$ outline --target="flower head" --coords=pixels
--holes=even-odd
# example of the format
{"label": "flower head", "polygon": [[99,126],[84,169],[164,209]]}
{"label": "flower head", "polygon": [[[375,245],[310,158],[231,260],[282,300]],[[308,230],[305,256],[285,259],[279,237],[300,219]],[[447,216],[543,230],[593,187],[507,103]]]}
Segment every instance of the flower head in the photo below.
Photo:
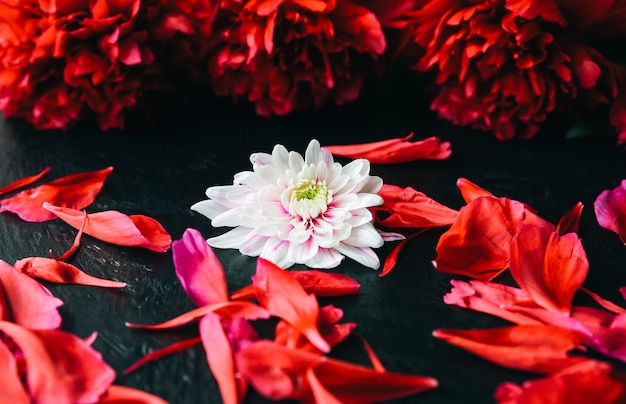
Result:
{"label": "flower head", "polygon": [[429,0],[412,14],[414,23],[411,34],[414,41],[425,48],[425,54],[415,66],[421,71],[432,70],[437,71],[437,83],[442,86],[431,107],[442,117],[460,125],[468,125],[493,132],[500,139],[532,137],[553,110],[571,114],[575,109],[594,107],[600,104],[614,104],[610,119],[617,127],[624,119],[623,102],[619,102],[624,68],[593,46],[609,39],[625,39],[624,29],[616,23],[626,15],[626,4],[622,1],[606,1],[596,6],[572,0],[485,0],[475,1],[453,0]]}
{"label": "flower head", "polygon": [[364,159],[355,160],[345,166],[334,162],[331,152],[320,147],[318,141],[312,140],[308,146],[304,157],[296,152],[289,152],[281,145],[275,146],[271,154],[257,153],[251,155],[253,170],[239,173],[235,176],[233,185],[209,187],[206,193],[209,199],[195,204],[192,209],[208,217],[216,227],[225,226],[236,227],[227,233],[207,240],[211,246],[221,248],[237,248],[245,255],[260,256],[285,268],[297,263],[319,268],[331,268],[337,266],[345,255],[368,267],[377,268],[380,261],[372,249],[383,245],[383,239],[374,228],[372,214],[368,208],[382,204],[383,200],[377,193],[382,188],[382,179],[369,175],[369,162]]}

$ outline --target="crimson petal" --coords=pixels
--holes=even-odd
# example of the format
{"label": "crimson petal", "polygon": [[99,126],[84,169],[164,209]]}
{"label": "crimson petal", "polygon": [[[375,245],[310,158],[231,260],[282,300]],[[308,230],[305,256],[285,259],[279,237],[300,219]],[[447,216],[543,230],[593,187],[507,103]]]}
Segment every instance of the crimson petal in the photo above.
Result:
{"label": "crimson petal", "polygon": [[27,177],[17,180],[10,184],[1,188],[0,189],[0,196],[31,184],[35,182],[41,178],[50,171],[50,167],[47,167],[39,173],[35,175]]}
{"label": "crimson petal", "polygon": [[109,167],[98,171],[86,172],[66,176],[35,188],[23,191],[12,197],[3,200],[0,206],[0,212],[9,211],[15,213],[25,221],[34,222],[41,222],[56,219],[55,215],[43,208],[43,203],[47,202],[53,205],[75,209],[82,209],[90,205],[102,188],[105,181],[114,168]]}
{"label": "crimson petal", "polygon": [[202,340],[198,337],[174,343],[163,348],[152,351],[145,355],[126,369],[124,372],[125,375],[129,374],[133,372],[140,367],[147,363],[169,356],[187,349],[201,341]]}
{"label": "crimson petal", "polygon": [[122,288],[126,286],[125,282],[112,281],[95,277],[88,274],[71,264],[51,258],[37,257],[29,257],[16,261],[15,268],[21,272],[31,277],[42,279],[55,283],[72,284],[110,288]]}

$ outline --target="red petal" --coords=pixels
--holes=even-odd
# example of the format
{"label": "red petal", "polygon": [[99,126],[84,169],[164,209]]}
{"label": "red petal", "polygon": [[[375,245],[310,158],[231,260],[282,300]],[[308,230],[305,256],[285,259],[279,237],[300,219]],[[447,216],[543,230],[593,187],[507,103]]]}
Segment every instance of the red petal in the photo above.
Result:
{"label": "red petal", "polygon": [[593,403],[616,404],[626,402],[626,375],[615,370],[608,364],[596,361],[589,360],[569,367],[550,377],[528,381],[521,386],[510,383],[505,383],[499,386],[495,394],[498,404],[525,404],[530,403],[553,404],[584,404]]}
{"label": "red petal", "polygon": [[202,341],[206,354],[207,361],[214,377],[218,384],[220,391],[223,404],[236,404],[241,401],[238,395],[238,385],[236,376],[236,372],[232,349],[229,340],[225,333],[219,316],[209,312],[199,323],[199,328]]}
{"label": "red petal", "polygon": [[31,184],[35,182],[41,178],[50,171],[50,167],[47,167],[38,174],[20,179],[4,187],[0,188],[0,195],[8,193],[18,189]]}
{"label": "red petal", "polygon": [[584,205],[579,201],[572,209],[562,216],[557,225],[555,232],[561,235],[568,233],[578,233],[578,230],[583,207]]}
{"label": "red petal", "polygon": [[522,203],[505,198],[480,197],[472,201],[460,210],[458,217],[450,229],[440,237],[437,246],[436,268],[443,272],[453,273],[483,280],[491,280],[501,272],[508,267],[509,250],[512,238],[525,216],[525,209]]}
{"label": "red petal", "polygon": [[560,12],[557,2],[553,0],[545,0],[539,1],[535,0],[531,1],[527,0],[506,0],[505,8],[518,14],[526,20],[533,20],[539,17],[546,21],[559,23],[563,27],[567,25],[567,21]]}
{"label": "red petal", "polygon": [[0,399],[2,402],[16,404],[29,404],[30,401],[19,376],[17,362],[14,355],[4,344],[0,342],[0,369],[2,369],[2,376],[0,379]]}
{"label": "red petal", "polygon": [[100,354],[94,350],[83,340],[65,332],[53,330],[43,330],[35,331],[26,329],[12,323],[0,322],[0,330],[15,342],[23,353],[27,368],[26,382],[30,396],[34,402],[56,404],[72,404],[80,402],[97,402],[99,398],[108,388],[115,378],[115,372],[107,364],[103,362]]}
{"label": "red petal", "polygon": [[46,280],[51,282],[67,284],[77,284],[91,286],[110,288],[122,288],[126,286],[126,282],[119,282],[99,278],[89,275],[73,265],[65,262],[54,259],[41,257],[31,257],[16,261],[15,268],[27,275],[32,277]]}
{"label": "red petal", "polygon": [[311,402],[313,398],[310,384],[306,382],[306,372],[312,369],[317,380],[326,391],[342,402],[357,403],[369,403],[407,396],[437,387],[437,381],[433,378],[400,374],[388,372],[379,372],[373,369],[328,358],[312,353],[287,348],[265,341],[260,341],[237,354],[236,359],[239,370],[251,383],[257,391],[266,397],[274,400],[291,398]]}
{"label": "red petal", "polygon": [[61,317],[57,309],[64,302],[52,295],[48,289],[3,261],[0,261],[0,320],[9,321],[31,329],[57,329],[61,324]]}
{"label": "red petal", "polygon": [[468,203],[480,197],[486,196],[495,197],[493,194],[470,181],[464,178],[459,178],[456,184],[462,195],[462,196],[466,203]]}
{"label": "red petal", "polygon": [[613,313],[618,314],[626,314],[626,309],[623,308],[615,304],[614,303],[603,298],[597,294],[581,286],[580,290],[584,292],[594,299],[598,304],[607,310]]}
{"label": "red petal", "polygon": [[429,228],[450,225],[457,219],[458,212],[443,205],[410,187],[403,188],[393,185],[385,184],[378,193],[384,200],[383,205],[374,209],[381,210],[390,214],[388,218],[382,219],[377,218],[377,223],[387,227],[395,228],[399,227],[420,228]]}
{"label": "red petal", "polygon": [[102,396],[98,402],[98,404],[167,404],[167,402],[158,397],[143,391],[124,386],[115,385],[111,385],[104,396]]}
{"label": "red petal", "polygon": [[403,240],[397,245],[393,249],[390,253],[385,260],[382,271],[379,273],[379,277],[383,277],[390,273],[395,267],[400,250],[404,248],[408,241],[412,239],[426,231],[428,229],[424,229],[420,231],[409,236]]}
{"label": "red petal", "polygon": [[407,142],[408,139],[412,138],[413,133],[403,138],[397,138],[381,141],[363,144],[332,146],[324,146],[334,155],[346,157],[354,159],[361,158],[368,159],[371,163],[390,164],[404,163],[421,159],[446,159],[451,153],[449,142],[442,142],[439,137],[432,137],[416,142]]}
{"label": "red petal", "polygon": [[44,208],[74,228],[80,229],[84,222],[83,232],[97,239],[116,245],[141,247],[158,252],[165,252],[171,247],[171,237],[157,220],[141,215],[128,216],[116,211],[107,211],[89,214],[85,220],[85,212],[73,209],[55,206],[48,203],[43,203]]}
{"label": "red petal", "polygon": [[315,296],[307,293],[297,280],[287,271],[281,269],[269,261],[259,257],[256,273],[252,278],[253,283],[256,287],[257,297],[260,304],[268,310],[271,314],[284,320],[308,338],[311,343],[323,352],[330,352],[330,346],[321,335],[317,326],[319,311],[319,307]]}
{"label": "red petal", "polygon": [[623,180],[619,186],[612,190],[605,190],[597,197],[594,203],[594,209],[598,222],[601,226],[618,234],[622,242],[626,244],[626,180]]}
{"label": "red petal", "polygon": [[582,285],[586,276],[588,268],[588,262],[582,244],[575,233],[571,233],[561,236],[551,230],[531,225],[526,225],[521,227],[513,239],[511,246],[510,263],[510,270],[512,275],[521,288],[525,290],[535,302],[546,309],[561,312],[566,314],[570,311],[572,296]]}
{"label": "red petal", "polygon": [[545,373],[554,373],[566,367],[587,359],[583,357],[567,356],[567,352],[580,347],[587,337],[577,332],[553,326],[537,325],[539,326],[519,326],[481,330],[434,330],[433,336],[469,351],[485,359],[505,367],[532,372]]}
{"label": "red petal", "polygon": [[172,244],[173,258],[177,276],[190,299],[198,306],[204,306],[217,303],[227,302],[229,299],[225,274],[221,264],[210,247],[205,240],[201,233],[193,229],[187,229],[180,240],[176,241]]}
{"label": "red petal", "polygon": [[70,175],[32,189],[23,191],[16,195],[3,201],[0,207],[0,212],[9,211],[18,214],[23,220],[31,222],[41,222],[56,219],[55,215],[43,208],[43,203],[47,202],[53,205],[75,209],[82,209],[90,205],[100,191],[106,179],[114,168],[110,167],[99,171],[87,172]]}
{"label": "red petal", "polygon": [[126,323],[127,327],[149,329],[164,329],[178,327],[186,324],[192,321],[197,320],[209,313],[215,313],[224,318],[245,318],[251,320],[270,318],[270,313],[263,308],[252,303],[243,301],[237,301],[235,302],[225,302],[201,307],[190,311],[172,319],[162,323],[150,325],[131,323]]}
{"label": "red petal", "polygon": [[[300,283],[307,293],[313,294],[317,296],[330,297],[357,294],[360,288],[360,284],[355,280],[347,275],[325,271],[313,270],[295,270],[290,272],[293,277]],[[256,288],[253,284],[234,292],[231,296],[232,300],[250,300],[256,297]]]}
{"label": "red petal", "polygon": [[124,372],[125,375],[129,374],[133,372],[140,367],[147,363],[169,356],[187,349],[201,341],[202,340],[198,337],[174,343],[163,348],[152,351],[145,355],[140,359],[127,368]]}
{"label": "red petal", "polygon": [[306,375],[306,379],[309,384],[313,397],[316,403],[333,404],[342,404],[342,402],[329,392],[320,382],[315,375],[314,368],[312,367],[307,370]]}

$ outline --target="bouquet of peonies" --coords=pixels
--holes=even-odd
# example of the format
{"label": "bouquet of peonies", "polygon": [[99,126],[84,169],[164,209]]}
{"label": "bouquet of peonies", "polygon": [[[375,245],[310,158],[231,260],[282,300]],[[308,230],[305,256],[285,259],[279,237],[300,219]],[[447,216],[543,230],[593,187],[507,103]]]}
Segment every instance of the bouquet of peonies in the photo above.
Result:
{"label": "bouquet of peonies", "polygon": [[610,121],[618,129],[620,143],[626,142],[625,66],[608,46],[626,39],[626,1],[522,0],[225,0],[205,2],[198,0],[87,0],[67,1],[0,0],[0,109],[6,117],[23,117],[38,129],[67,128],[79,121],[97,119],[101,129],[121,128],[130,115],[140,110],[149,114],[156,99],[185,101],[197,87],[219,95],[247,98],[262,116],[282,115],[298,109],[318,107],[329,101],[340,104],[357,99],[366,76],[388,72],[389,59],[421,72],[435,71],[438,90],[431,107],[443,118],[458,124],[491,131],[500,139],[532,138],[551,112],[568,118],[603,105],[609,109]]}

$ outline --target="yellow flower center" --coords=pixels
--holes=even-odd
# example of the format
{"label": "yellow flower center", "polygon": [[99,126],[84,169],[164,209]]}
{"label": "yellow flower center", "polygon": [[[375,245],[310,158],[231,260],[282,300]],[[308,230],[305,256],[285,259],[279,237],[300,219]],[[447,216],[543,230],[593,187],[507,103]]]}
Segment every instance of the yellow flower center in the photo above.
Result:
{"label": "yellow flower center", "polygon": [[332,191],[328,189],[325,181],[318,181],[305,179],[301,179],[295,184],[288,187],[283,195],[283,201],[284,205],[292,215],[301,217],[305,219],[310,219],[315,218],[326,211],[328,205],[332,200]]}

